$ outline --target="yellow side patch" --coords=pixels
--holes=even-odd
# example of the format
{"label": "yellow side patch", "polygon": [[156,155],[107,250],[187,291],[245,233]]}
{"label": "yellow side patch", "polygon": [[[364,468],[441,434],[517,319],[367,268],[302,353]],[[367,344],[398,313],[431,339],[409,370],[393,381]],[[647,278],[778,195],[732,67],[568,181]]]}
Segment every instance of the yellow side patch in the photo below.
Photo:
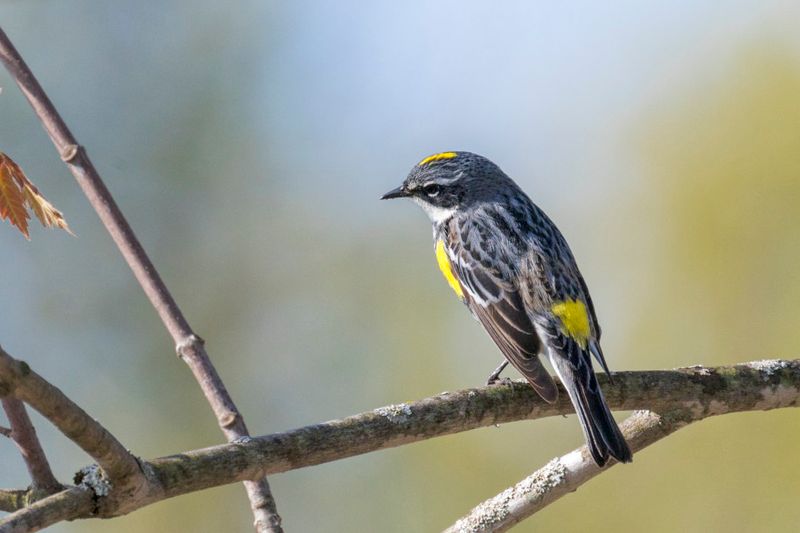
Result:
{"label": "yellow side patch", "polygon": [[575,340],[582,348],[586,347],[590,332],[589,318],[585,304],[582,301],[569,299],[564,301],[554,303],[550,310],[560,319],[563,332]]}
{"label": "yellow side patch", "polygon": [[418,166],[423,166],[432,162],[441,160],[450,159],[457,157],[457,152],[441,152],[443,153],[438,153],[427,157],[418,163]]}
{"label": "yellow side patch", "polygon": [[438,240],[436,244],[435,252],[439,268],[450,286],[459,298],[463,300],[464,294],[461,285],[453,273],[451,265],[445,249],[444,243],[442,240]]}

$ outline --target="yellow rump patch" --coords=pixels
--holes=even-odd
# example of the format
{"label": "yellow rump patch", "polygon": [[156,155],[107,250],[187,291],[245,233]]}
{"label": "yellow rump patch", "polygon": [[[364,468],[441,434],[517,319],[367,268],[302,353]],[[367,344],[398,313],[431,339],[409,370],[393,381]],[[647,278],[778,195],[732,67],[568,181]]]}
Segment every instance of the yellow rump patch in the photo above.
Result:
{"label": "yellow rump patch", "polygon": [[436,244],[435,252],[439,268],[450,286],[459,298],[463,300],[464,294],[460,283],[453,273],[449,259],[442,240],[438,240]]}
{"label": "yellow rump patch", "polygon": [[585,304],[580,300],[574,300],[571,299],[554,303],[550,310],[560,319],[563,332],[575,340],[582,348],[586,348],[587,343],[590,333],[589,318]]}
{"label": "yellow rump patch", "polygon": [[418,166],[423,166],[432,162],[441,160],[450,159],[457,157],[457,152],[441,152],[443,153],[438,153],[427,157],[418,163]]}

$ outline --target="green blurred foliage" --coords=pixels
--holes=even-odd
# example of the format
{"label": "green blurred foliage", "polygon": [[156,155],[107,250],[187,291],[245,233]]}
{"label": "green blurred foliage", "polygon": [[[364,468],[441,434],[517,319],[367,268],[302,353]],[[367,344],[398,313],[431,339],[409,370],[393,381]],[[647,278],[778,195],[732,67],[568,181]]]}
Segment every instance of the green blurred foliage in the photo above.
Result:
{"label": "green blurred foliage", "polygon": [[[640,266],[647,268],[649,278],[639,297],[639,309],[633,316],[627,352],[646,355],[649,366],[672,366],[694,364],[730,364],[755,359],[797,356],[800,282],[795,270],[800,258],[800,209],[800,59],[795,50],[770,41],[745,47],[720,78],[707,79],[695,90],[677,94],[646,115],[637,129],[644,177],[649,180],[639,201],[637,222],[653,253]],[[733,415],[708,421],[680,433],[640,455],[636,472],[623,482],[625,497],[631,497],[625,519],[649,524],[654,531],[690,530],[791,531],[800,523],[800,512],[791,502],[797,497],[800,465],[793,456],[800,434],[795,411]],[[652,210],[640,209],[646,202]]]}
{"label": "green blurred foliage", "polygon": [[[800,319],[800,279],[794,270],[800,259],[800,246],[795,236],[800,224],[800,98],[800,60],[794,51],[778,45],[762,44],[746,50],[724,78],[710,82],[703,92],[652,117],[645,139],[648,169],[655,182],[652,193],[663,197],[662,216],[672,223],[659,225],[661,259],[667,267],[654,276],[660,283],[652,288],[659,294],[652,300],[683,316],[682,334],[684,343],[701,341],[712,360],[723,362],[759,355],[763,357],[785,354],[799,343],[800,331],[795,325]],[[642,315],[642,327],[647,330],[658,329],[647,323],[661,308],[654,305],[652,310]]]}

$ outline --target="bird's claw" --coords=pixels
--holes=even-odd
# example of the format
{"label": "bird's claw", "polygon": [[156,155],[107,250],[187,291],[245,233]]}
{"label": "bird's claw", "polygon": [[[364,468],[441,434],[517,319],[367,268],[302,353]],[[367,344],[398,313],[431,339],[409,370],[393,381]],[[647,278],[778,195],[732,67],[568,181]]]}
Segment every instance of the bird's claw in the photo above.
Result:
{"label": "bird's claw", "polygon": [[490,376],[490,377],[487,381],[486,386],[507,386],[514,387],[514,382],[511,378],[507,377],[494,377]]}

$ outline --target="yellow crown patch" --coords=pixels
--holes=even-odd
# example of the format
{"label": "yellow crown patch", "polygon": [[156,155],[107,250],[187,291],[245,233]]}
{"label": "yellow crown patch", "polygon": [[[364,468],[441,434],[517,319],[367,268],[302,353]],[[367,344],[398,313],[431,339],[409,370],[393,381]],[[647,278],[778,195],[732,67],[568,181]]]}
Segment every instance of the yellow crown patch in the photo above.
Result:
{"label": "yellow crown patch", "polygon": [[433,162],[447,159],[451,159],[457,157],[457,152],[442,152],[427,157],[418,163],[418,166],[423,166]]}

